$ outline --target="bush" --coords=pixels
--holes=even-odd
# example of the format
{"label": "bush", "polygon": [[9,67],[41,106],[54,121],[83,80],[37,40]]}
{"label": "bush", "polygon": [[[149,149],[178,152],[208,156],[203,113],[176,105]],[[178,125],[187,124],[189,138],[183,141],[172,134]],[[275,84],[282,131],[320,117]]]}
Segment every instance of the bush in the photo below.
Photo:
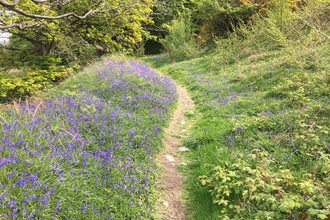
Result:
{"label": "bush", "polygon": [[9,100],[22,97],[27,96],[33,93],[41,90],[47,86],[64,80],[69,74],[72,70],[68,68],[60,67],[51,67],[48,71],[39,69],[31,70],[23,74],[16,76],[0,72],[0,102],[8,102]]}
{"label": "bush", "polygon": [[172,26],[170,28],[170,32],[165,38],[160,40],[161,43],[165,49],[165,50],[174,61],[180,61],[189,59],[197,57],[201,52],[201,51],[196,40],[194,39],[192,30],[191,23],[188,18],[181,18],[172,22]]}
{"label": "bush", "polygon": [[[302,8],[298,8],[292,9],[292,5],[285,1],[274,1],[274,3],[264,16],[260,15],[256,16],[247,24],[240,24],[238,28],[233,28],[234,32],[230,34],[228,39],[224,39],[216,40],[217,50],[219,52],[221,62],[226,63],[231,63],[245,57],[270,51],[281,49],[286,56],[281,60],[282,64],[291,67],[297,67],[301,69],[317,69],[330,51],[329,44],[324,43],[329,41],[329,27],[325,24],[329,22],[328,14],[329,14],[330,2],[306,5]],[[315,46],[325,44],[321,51]]]}
{"label": "bush", "polygon": [[274,171],[274,163],[277,163],[267,153],[256,148],[252,153],[246,155],[240,154],[235,154],[236,158],[235,163],[215,167],[210,176],[201,176],[200,179],[202,185],[208,188],[211,193],[214,203],[223,206],[221,219],[241,219],[245,217],[249,219],[308,219],[327,219],[330,215],[328,195],[326,195],[327,189],[330,183],[329,179],[330,167],[330,159],[329,155],[325,155],[314,165],[321,167],[324,181],[315,178],[316,173],[304,173],[301,178],[296,178],[291,171],[282,167],[278,167],[278,171]]}

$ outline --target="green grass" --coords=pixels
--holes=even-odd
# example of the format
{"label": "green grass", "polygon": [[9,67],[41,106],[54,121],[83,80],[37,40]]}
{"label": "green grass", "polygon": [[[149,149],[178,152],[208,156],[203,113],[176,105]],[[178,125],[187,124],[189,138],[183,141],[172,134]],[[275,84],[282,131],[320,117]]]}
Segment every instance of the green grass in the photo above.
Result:
{"label": "green grass", "polygon": [[[309,219],[324,219],[330,216],[330,191],[329,187],[330,167],[330,92],[329,39],[316,47],[310,48],[303,45],[299,55],[288,56],[288,47],[261,52],[253,47],[242,52],[250,55],[236,58],[234,62],[223,62],[221,53],[210,53],[202,57],[174,64],[167,56],[147,57],[143,59],[153,67],[187,87],[195,103],[199,115],[190,135],[184,140],[184,144],[191,149],[188,158],[191,163],[181,172],[188,177],[186,182],[187,206],[190,219],[202,220],[217,219],[300,219],[307,215]],[[317,52],[317,57],[308,60],[304,55]],[[240,181],[244,184],[237,188]]]}
{"label": "green grass", "polygon": [[[184,139],[184,145],[191,149],[188,153],[189,165],[181,168],[182,174],[186,176],[185,191],[187,202],[188,219],[204,220],[221,219],[328,219],[330,215],[330,66],[329,27],[324,25],[324,15],[329,14],[330,2],[324,2],[290,14],[290,18],[281,28],[275,25],[280,14],[256,22],[252,27],[244,26],[228,39],[218,41],[215,50],[197,58],[181,62],[174,62],[167,56],[154,56],[142,58],[153,67],[187,87],[196,105],[196,113],[187,115],[196,121],[188,137]],[[156,84],[125,73],[134,70],[121,66],[127,62],[121,61],[110,65],[94,66],[82,73],[67,80],[59,86],[38,95],[45,99],[58,100],[57,97],[70,97],[67,102],[62,103],[65,108],[50,124],[43,127],[35,122],[35,115],[48,123],[47,109],[37,112],[40,102],[30,105],[14,106],[15,111],[2,111],[0,120],[3,130],[0,147],[16,145],[14,150],[1,152],[1,159],[13,153],[22,159],[19,164],[10,163],[1,176],[1,195],[7,190],[12,196],[18,196],[14,201],[1,196],[0,213],[9,215],[17,213],[16,202],[23,206],[25,194],[33,196],[34,191],[19,188],[9,189],[10,185],[21,176],[28,166],[30,182],[33,173],[37,173],[45,189],[37,192],[38,196],[49,196],[46,191],[52,186],[59,188],[63,187],[61,191],[52,190],[52,197],[43,205],[34,200],[26,207],[28,214],[19,208],[19,217],[25,217],[30,213],[38,217],[48,218],[55,214],[58,218],[82,216],[93,219],[98,217],[96,210],[105,215],[113,215],[118,219],[129,219],[140,216],[146,219],[154,219],[154,197],[152,183],[155,179],[153,155],[160,147],[161,134],[154,136],[156,130],[162,130],[170,116],[174,103],[164,99],[164,92],[173,98],[174,90],[167,91],[168,85]],[[84,165],[84,158],[96,176],[78,175],[66,172],[62,176],[73,181],[64,182],[54,164],[67,171],[72,168],[69,163],[61,161],[60,157],[53,157],[51,145],[46,151],[38,152],[39,141],[46,145],[48,141],[43,136],[58,134],[55,145],[64,152],[74,143],[77,148],[81,147],[81,139],[71,136],[78,128],[84,138],[92,143],[83,155],[74,150],[73,156],[82,156],[72,169],[78,172]],[[110,156],[111,173],[96,166],[104,166],[102,156],[94,158],[87,152],[108,149],[119,143],[123,145]],[[101,81],[95,72],[109,70],[114,76]],[[104,175],[115,181],[103,188],[99,180]],[[31,126],[42,134],[34,138],[30,130]],[[113,112],[117,114],[115,124],[108,121]],[[24,149],[24,141],[30,146],[37,149]],[[85,119],[78,123],[69,120],[77,118]],[[147,175],[151,183],[145,188],[146,179]],[[111,72],[113,65],[121,67]],[[23,158],[34,158],[33,163]],[[80,104],[71,106],[72,100]],[[130,62],[137,69],[142,67]],[[30,106],[25,115],[23,109]],[[35,157],[36,153],[42,154],[40,158]],[[148,150],[142,148],[147,142]],[[136,187],[144,192],[138,194]],[[157,103],[163,108],[154,108]],[[64,212],[56,213],[60,207]],[[101,113],[106,113],[108,117],[104,118]],[[40,214],[34,211],[39,207]],[[23,136],[29,140],[20,140]],[[62,205],[57,204],[60,198]]]}

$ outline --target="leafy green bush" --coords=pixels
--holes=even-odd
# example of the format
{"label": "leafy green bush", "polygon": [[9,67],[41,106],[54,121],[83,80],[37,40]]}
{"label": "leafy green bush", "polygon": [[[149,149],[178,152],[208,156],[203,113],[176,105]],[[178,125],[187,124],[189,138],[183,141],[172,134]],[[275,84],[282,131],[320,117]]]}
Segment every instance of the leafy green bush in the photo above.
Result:
{"label": "leafy green bush", "polygon": [[236,1],[222,1],[206,0],[196,1],[197,7],[192,13],[192,16],[194,19],[197,26],[203,25],[199,28],[198,36],[199,42],[203,44],[213,40],[214,36],[215,37],[227,38],[234,29],[242,24],[246,23],[253,15],[257,13],[259,9],[257,1],[248,1],[244,0]]}
{"label": "leafy green bush", "polygon": [[293,13],[293,19],[287,23],[286,30],[289,40],[285,48],[286,58],[282,61],[290,67],[296,67],[302,69],[309,69],[316,70],[323,66],[329,66],[327,58],[330,51],[330,46],[329,42],[330,38],[330,29],[328,23],[329,23],[330,3],[329,1],[325,1],[321,4],[310,4],[297,13]]}
{"label": "leafy green bush", "polygon": [[235,153],[236,159],[235,163],[226,163],[221,166],[217,166],[212,170],[212,174],[208,176],[205,175],[200,177],[201,184],[207,187],[211,193],[214,203],[221,205],[222,209],[220,219],[242,219],[246,218],[251,219],[327,219],[330,214],[330,202],[325,194],[330,184],[329,176],[330,172],[330,159],[329,155],[325,155],[317,162],[315,166],[321,168],[321,174],[324,180],[323,182],[316,178],[316,173],[305,173],[300,177],[295,177],[292,171],[280,166],[274,171],[274,166],[277,162],[272,158],[263,150],[256,149],[247,155]]}
{"label": "leafy green bush", "polygon": [[170,28],[170,32],[165,38],[160,40],[166,51],[171,58],[176,61],[180,61],[193,58],[198,56],[201,52],[201,51],[196,40],[194,38],[190,20],[183,18],[172,21],[172,25]]}
{"label": "leafy green bush", "polygon": [[63,64],[70,67],[75,65],[84,66],[85,66],[93,62],[99,55],[96,48],[92,45],[81,38],[79,34],[76,34],[72,33],[72,36],[65,36],[60,43],[56,45],[56,49],[55,52],[58,57],[61,57]]}
{"label": "leafy green bush", "polygon": [[69,74],[72,70],[68,68],[60,67],[51,67],[48,71],[39,69],[31,70],[23,74],[16,76],[0,72],[0,102],[6,102],[12,99],[23,97],[29,95],[34,92],[41,90],[47,86],[64,80]]}
{"label": "leafy green bush", "polygon": [[[279,49],[284,49],[283,52],[285,55],[281,62],[288,67],[297,67],[301,69],[316,69],[326,62],[324,58],[326,54],[330,54],[330,47],[328,42],[330,38],[329,34],[329,26],[324,24],[329,22],[328,14],[330,13],[330,2],[326,2],[317,4],[308,4],[301,8],[292,9],[289,1],[282,1],[274,1],[271,8],[263,15],[257,15],[247,24],[241,23],[237,28],[233,27],[234,31],[230,34],[228,39],[222,39],[216,40],[217,50],[220,56],[218,61],[226,64],[253,55],[257,52],[262,53]],[[322,52],[315,46],[323,44]]]}

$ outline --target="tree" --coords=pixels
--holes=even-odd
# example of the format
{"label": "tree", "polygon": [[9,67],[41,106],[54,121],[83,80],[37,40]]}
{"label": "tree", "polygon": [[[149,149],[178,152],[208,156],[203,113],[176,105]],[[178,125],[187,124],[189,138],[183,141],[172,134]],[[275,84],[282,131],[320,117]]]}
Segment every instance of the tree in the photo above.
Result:
{"label": "tree", "polygon": [[267,15],[267,11],[275,5],[278,4],[288,4],[292,10],[302,7],[307,2],[303,0],[233,0],[201,0],[197,2],[197,6],[192,15],[195,23],[200,25],[200,31],[198,35],[201,44],[211,40],[215,37],[225,38],[237,27],[241,24],[247,23],[257,16],[255,15],[266,17]]}
{"label": "tree", "polygon": [[213,37],[227,37],[229,33],[233,30],[233,27],[237,25],[241,22],[245,22],[249,20],[252,15],[258,12],[258,3],[252,0],[201,0],[193,13],[194,22],[200,25],[200,29],[199,36],[200,43],[204,43],[208,41],[213,39]]}
{"label": "tree", "polygon": [[66,48],[64,44],[68,42],[81,42],[81,45],[91,45],[101,54],[118,50],[130,50],[131,46],[142,40],[148,33],[144,28],[145,24],[152,22],[150,16],[152,9],[152,0],[49,0],[14,0],[12,1],[0,0],[0,14],[2,19],[0,21],[0,30],[5,30],[11,33],[13,38],[19,38],[29,43],[29,50],[33,44],[33,54],[36,56],[45,56],[53,54],[63,54],[63,48]]}
{"label": "tree", "polygon": [[[146,29],[150,32],[152,36],[163,38],[169,33],[169,28],[172,24],[172,20],[178,19],[182,16],[190,14],[192,9],[196,6],[195,0],[154,0],[154,4],[152,10],[151,16],[153,21],[153,23],[146,26]],[[163,48],[161,44],[159,43],[159,39],[151,39],[146,42],[145,48],[147,53],[151,54],[156,53],[160,53]]]}
{"label": "tree", "polygon": [[73,18],[77,20],[84,20],[88,18],[111,13],[117,14],[121,10],[125,11],[136,8],[141,8],[141,5],[145,5],[150,8],[151,1],[128,1],[130,0],[122,1],[104,1],[76,0],[72,1],[66,0],[27,0],[29,1],[16,0],[12,1],[0,0],[2,20],[0,22],[0,30],[4,30],[12,28],[16,28],[23,29],[32,27],[45,20],[51,20],[68,19]]}

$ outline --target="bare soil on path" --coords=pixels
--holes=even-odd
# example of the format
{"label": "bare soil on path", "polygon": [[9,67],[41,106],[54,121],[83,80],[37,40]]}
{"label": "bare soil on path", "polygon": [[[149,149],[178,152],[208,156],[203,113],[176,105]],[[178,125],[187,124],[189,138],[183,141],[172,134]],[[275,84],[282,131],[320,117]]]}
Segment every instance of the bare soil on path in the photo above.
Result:
{"label": "bare soil on path", "polygon": [[182,197],[183,183],[183,178],[177,168],[186,164],[184,160],[184,154],[188,149],[182,146],[182,139],[188,136],[189,128],[192,124],[185,115],[189,114],[193,114],[194,104],[187,91],[182,87],[177,85],[178,100],[178,104],[177,108],[173,114],[172,118],[168,127],[165,131],[164,138],[164,148],[157,157],[158,165],[161,170],[160,183],[157,189],[160,197],[158,200],[157,211],[157,219],[178,220],[185,220],[187,219],[184,200]]}

